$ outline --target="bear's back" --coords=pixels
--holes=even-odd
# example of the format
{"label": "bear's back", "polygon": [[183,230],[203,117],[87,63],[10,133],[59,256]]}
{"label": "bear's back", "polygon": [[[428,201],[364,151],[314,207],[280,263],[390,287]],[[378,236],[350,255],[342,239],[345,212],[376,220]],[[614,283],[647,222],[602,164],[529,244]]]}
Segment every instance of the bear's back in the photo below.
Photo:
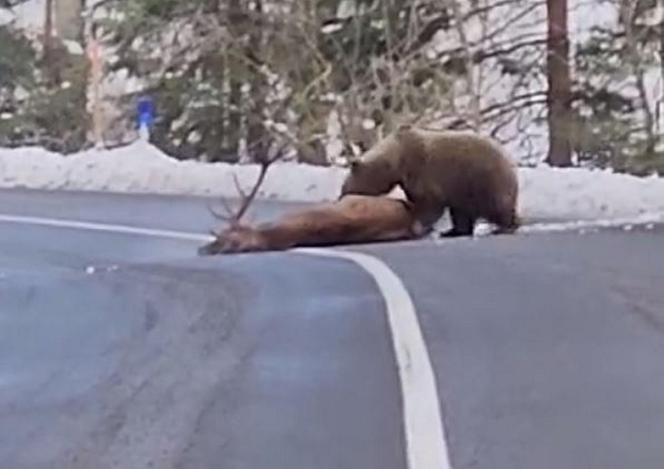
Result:
{"label": "bear's back", "polygon": [[517,181],[513,165],[503,148],[494,140],[471,131],[453,130],[432,130],[419,128],[409,130],[401,136],[401,171],[404,177],[402,184],[406,192],[427,199],[433,198],[450,202],[462,198],[474,198],[480,205],[490,202],[497,193],[503,195],[507,192],[516,192]]}
{"label": "bear's back", "polygon": [[[446,130],[412,129],[412,138],[420,142],[425,153],[419,156],[437,161],[446,161],[450,162],[459,161],[464,166],[479,166],[484,167],[501,166],[510,161],[503,148],[494,140],[471,131],[459,130]],[[410,156],[407,152],[403,157],[407,158]]]}

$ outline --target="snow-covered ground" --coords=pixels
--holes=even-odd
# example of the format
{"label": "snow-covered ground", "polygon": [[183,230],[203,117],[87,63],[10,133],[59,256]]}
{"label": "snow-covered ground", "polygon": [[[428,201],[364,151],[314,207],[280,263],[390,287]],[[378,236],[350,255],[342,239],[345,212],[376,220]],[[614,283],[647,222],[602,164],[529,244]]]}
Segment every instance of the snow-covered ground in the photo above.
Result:
{"label": "snow-covered ground", "polygon": [[[152,145],[138,141],[131,145],[112,150],[91,150],[67,156],[49,152],[41,148],[0,149],[0,187],[23,187],[28,188],[176,194],[233,196],[237,193],[234,181],[235,174],[241,185],[249,188],[257,177],[259,168],[255,165],[234,165],[223,163],[201,163],[194,161],[179,161],[169,157]],[[337,168],[326,168],[285,162],[272,166],[259,194],[260,198],[270,198],[291,201],[311,201],[324,200],[333,196],[338,189],[344,176],[344,170]]]}
{"label": "snow-covered ground", "polygon": [[[237,175],[240,184],[247,188],[252,185],[258,173],[258,167],[253,165],[209,164],[171,159],[153,146],[139,141],[127,147],[106,151],[91,150],[77,155],[63,156],[38,148],[0,149],[0,188],[20,187],[38,189],[85,190],[103,191],[224,196],[232,197],[237,195],[233,175]],[[583,169],[556,169],[545,166],[534,168],[519,168],[521,189],[520,213],[527,220],[544,220],[577,221],[576,225],[664,221],[664,177],[641,178],[604,171]],[[338,167],[326,168],[286,162],[273,165],[270,169],[260,192],[259,197],[291,201],[322,201],[335,199],[347,170]],[[547,229],[570,227],[569,223],[563,225],[547,225]]]}

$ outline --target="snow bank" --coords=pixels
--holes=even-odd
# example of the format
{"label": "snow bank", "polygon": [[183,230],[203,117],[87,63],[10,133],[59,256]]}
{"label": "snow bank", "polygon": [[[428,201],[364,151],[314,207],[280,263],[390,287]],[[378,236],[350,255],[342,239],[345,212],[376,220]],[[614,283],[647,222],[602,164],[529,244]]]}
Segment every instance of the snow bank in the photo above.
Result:
{"label": "snow bank", "polygon": [[[138,142],[129,146],[109,151],[93,150],[69,156],[51,153],[39,148],[0,149],[0,187],[19,187],[39,189],[81,190],[206,195],[232,197],[237,195],[232,175],[236,175],[242,186],[249,187],[258,175],[258,167],[253,165],[208,164],[171,159],[149,144]],[[571,169],[557,169],[543,166],[535,168],[520,168],[519,173],[521,188],[520,209],[523,217],[530,220],[589,221],[603,220],[607,222],[656,221],[664,218],[664,179],[656,177],[641,178],[604,171],[575,168]],[[327,168],[286,162],[273,165],[258,196],[288,201],[321,201],[335,199],[346,171],[342,168]]]}
{"label": "snow bank", "polygon": [[[233,165],[225,163],[208,164],[191,161],[178,161],[167,156],[153,146],[139,141],[131,145],[112,150],[92,150],[73,155],[63,156],[40,148],[0,149],[0,186],[5,188],[18,187],[39,189],[78,190],[173,194],[208,195],[232,197],[237,195],[234,179],[235,174],[242,187],[249,188],[257,178],[259,168],[255,165]],[[316,201],[334,197],[346,172],[340,168],[327,168],[295,163],[283,162],[272,166],[259,193],[260,198],[274,198],[291,201]]]}
{"label": "snow bank", "polygon": [[16,27],[23,29],[34,34],[37,34],[43,31],[45,19],[45,0],[30,0],[14,6],[10,9],[4,10],[4,13],[0,11],[0,24],[14,23]]}
{"label": "snow bank", "polygon": [[624,174],[618,174],[608,170],[594,170],[579,168],[554,168],[542,165],[536,168],[520,168],[519,173],[522,194],[520,202],[524,217],[541,219],[590,220],[640,219],[646,216],[657,216],[664,215],[664,179],[659,177],[641,178]]}

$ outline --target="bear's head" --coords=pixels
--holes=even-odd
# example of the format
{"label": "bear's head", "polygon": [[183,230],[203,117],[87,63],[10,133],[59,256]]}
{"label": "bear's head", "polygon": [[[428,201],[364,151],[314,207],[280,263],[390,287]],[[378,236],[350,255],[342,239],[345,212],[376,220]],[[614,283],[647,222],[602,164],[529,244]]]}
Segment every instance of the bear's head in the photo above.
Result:
{"label": "bear's head", "polygon": [[352,160],[350,164],[350,170],[342,185],[340,197],[351,194],[374,196],[382,195],[391,191],[401,181],[401,175],[399,169],[400,145],[394,136],[390,136],[378,143],[359,158]]}
{"label": "bear's head", "polygon": [[388,193],[399,181],[389,170],[385,164],[368,164],[360,160],[356,160],[351,163],[349,173],[343,183],[340,196],[342,197],[349,194],[376,196]]}

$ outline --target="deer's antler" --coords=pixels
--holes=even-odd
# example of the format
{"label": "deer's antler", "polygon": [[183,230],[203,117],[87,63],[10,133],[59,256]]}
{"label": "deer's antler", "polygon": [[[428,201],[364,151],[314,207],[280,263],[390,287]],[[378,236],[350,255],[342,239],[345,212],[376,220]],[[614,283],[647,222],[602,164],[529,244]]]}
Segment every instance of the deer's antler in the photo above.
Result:
{"label": "deer's antler", "polygon": [[239,225],[242,218],[246,213],[257,195],[259,190],[265,179],[268,170],[271,165],[282,158],[288,143],[284,142],[277,150],[272,157],[267,155],[261,157],[258,161],[260,165],[259,175],[251,189],[248,193],[242,188],[236,174],[232,175],[235,187],[240,199],[240,203],[237,209],[233,209],[229,203],[223,197],[221,200],[225,213],[223,214],[218,212],[208,205],[208,209],[214,217],[228,223],[231,227]]}

